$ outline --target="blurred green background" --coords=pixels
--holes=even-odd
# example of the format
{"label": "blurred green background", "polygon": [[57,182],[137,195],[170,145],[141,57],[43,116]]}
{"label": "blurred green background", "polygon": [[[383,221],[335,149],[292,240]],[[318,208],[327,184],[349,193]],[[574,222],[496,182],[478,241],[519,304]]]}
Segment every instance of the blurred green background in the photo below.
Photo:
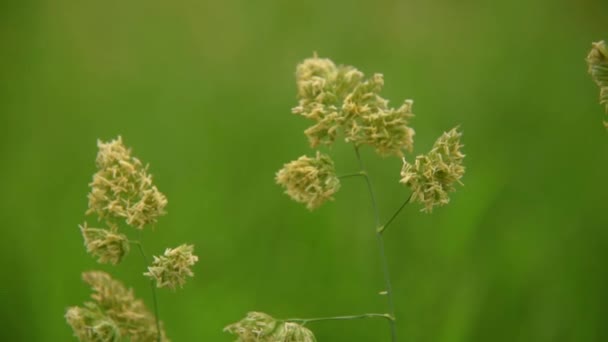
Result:
{"label": "blurred green background", "polygon": [[[121,136],[139,158],[149,163],[157,185],[169,198],[168,215],[143,236],[149,254],[186,242],[195,244],[200,260],[193,279],[180,291],[159,290],[161,317],[173,341],[233,341],[221,328],[255,309],[281,318],[385,312],[384,298],[376,294],[383,288],[369,200],[362,179],[345,179],[336,200],[311,213],[284,195],[272,178],[283,163],[312,152],[302,132],[310,123],[289,113],[295,104],[294,66],[315,51],[339,63],[354,65],[367,74],[378,72],[385,74],[385,96],[396,106],[406,98],[415,99],[416,153],[425,153],[439,134],[459,124],[464,132],[467,173],[449,205],[426,216],[417,205],[408,206],[385,235],[396,299],[399,341],[608,341],[608,203],[607,199],[608,141],[597,89],[586,73],[585,57],[592,41],[608,38],[608,2],[602,0],[562,1],[283,1],[87,1],[63,0],[0,3],[0,156],[1,287],[2,341],[70,341],[72,333],[63,318],[66,307],[85,302],[90,291],[80,279],[82,270],[108,270],[150,304],[150,293],[139,257],[135,252],[119,267],[100,266],[85,252],[77,226],[84,221],[88,184],[95,169],[96,140]],[[378,192],[381,216],[387,219],[409,193],[398,182],[401,163],[397,158],[381,159],[365,148],[363,154]],[[385,320],[311,323],[319,341],[388,341],[388,329]],[[338,143],[331,151],[340,174],[355,171],[356,163],[351,147]]]}

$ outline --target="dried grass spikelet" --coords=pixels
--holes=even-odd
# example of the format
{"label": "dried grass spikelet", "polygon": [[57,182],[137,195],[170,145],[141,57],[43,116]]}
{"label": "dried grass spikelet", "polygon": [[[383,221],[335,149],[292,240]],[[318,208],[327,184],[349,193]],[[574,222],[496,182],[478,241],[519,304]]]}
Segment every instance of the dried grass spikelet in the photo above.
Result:
{"label": "dried grass spikelet", "polygon": [[81,341],[96,341],[119,342],[121,341],[121,334],[118,325],[101,311],[99,307],[92,303],[85,303],[84,307],[72,307],[68,309],[65,315],[65,319],[72,328],[75,336]]}
{"label": "dried grass spikelet", "polygon": [[328,200],[333,200],[333,195],[340,189],[340,182],[335,173],[334,163],[330,157],[317,151],[316,157],[312,158],[307,156],[302,156],[296,160],[285,164],[282,169],[277,172],[275,177],[276,183],[285,188],[285,193],[291,197],[295,201],[306,204],[307,208],[311,210],[315,209]]}
{"label": "dried grass spikelet", "polygon": [[276,329],[277,321],[269,315],[259,312],[249,312],[245,318],[240,321],[230,325],[224,328],[224,331],[238,336],[237,342],[239,342],[272,341],[269,339]]}
{"label": "dried grass spikelet", "polygon": [[430,152],[425,155],[421,155],[417,156],[414,164],[409,164],[404,158],[401,174],[401,178],[400,182],[407,185],[412,189],[413,193],[411,198],[412,202],[419,202],[424,205],[423,212],[432,212],[433,206],[441,206],[449,203],[449,192],[455,191],[454,183],[458,183],[462,184],[460,180],[464,174],[465,169],[462,163],[465,156],[460,150],[463,145],[460,144],[461,133],[457,129],[459,128],[454,128],[438,138]]}
{"label": "dried grass spikelet", "polygon": [[[600,41],[592,43],[592,48],[586,59],[588,66],[588,71],[594,81],[600,89],[600,104],[604,105],[606,113],[608,114],[608,48],[604,41]],[[604,121],[604,125],[608,128],[608,122]]]}
{"label": "dried grass spikelet", "polygon": [[[123,338],[133,342],[145,342],[156,341],[157,333],[154,315],[152,315],[141,300],[135,298],[132,290],[125,288],[121,282],[113,279],[107,273],[98,271],[83,272],[83,280],[90,285],[93,292],[91,296],[93,302],[86,302],[83,307],[74,307],[67,309],[66,320],[73,330],[75,335],[82,341],[92,342],[105,341],[117,341]],[[165,342],[169,341],[161,324],[161,340]]]}
{"label": "dried grass spikelet", "polygon": [[86,222],[80,227],[88,253],[97,258],[98,263],[110,263],[114,265],[118,264],[129,251],[129,240],[125,235],[117,232],[116,226],[114,226],[109,229],[89,228]]}
{"label": "dried grass spikelet", "polygon": [[269,315],[259,312],[249,312],[245,318],[240,321],[225,327],[224,331],[238,336],[236,342],[312,342],[316,341],[314,335],[310,330],[299,324],[291,322],[278,321]]}
{"label": "dried grass spikelet", "polygon": [[152,266],[148,267],[148,272],[144,273],[144,275],[156,280],[157,287],[168,287],[174,290],[178,286],[182,287],[185,284],[186,278],[194,276],[191,267],[198,261],[198,257],[193,254],[193,246],[184,244],[173,249],[167,248],[163,256],[154,256],[154,260]]}
{"label": "dried grass spikelet", "polygon": [[316,341],[314,334],[310,330],[299,324],[292,322],[283,322],[278,328],[275,334],[275,341],[296,342],[312,342]]}
{"label": "dried grass spikelet", "polygon": [[339,129],[344,123],[344,118],[341,107],[344,94],[351,91],[363,78],[363,74],[351,67],[337,66],[329,59],[315,57],[304,60],[296,69],[296,79],[299,104],[292,109],[293,113],[315,121],[314,125],[305,130],[311,146],[315,148],[321,144],[330,145],[335,141]]}
{"label": "dried grass spikelet", "polygon": [[370,145],[381,155],[403,155],[403,150],[412,151],[414,130],[408,126],[408,121],[413,115],[411,111],[412,101],[407,99],[401,107],[396,109],[388,107],[388,101],[379,95],[384,85],[383,75],[377,74],[366,80],[363,73],[351,66],[336,66],[331,60],[315,57],[305,60],[297,66],[296,73],[299,104],[291,110],[294,113],[315,121],[314,125],[304,130],[313,149],[321,144],[329,145],[333,143],[340,131],[344,132],[346,141],[359,145]]}
{"label": "dried grass spikelet", "polygon": [[346,141],[355,143],[357,145],[368,145],[374,147],[377,153],[383,156],[392,155],[403,156],[403,150],[412,151],[413,145],[414,130],[408,126],[408,121],[413,115],[412,110],[413,100],[406,100],[402,106],[396,109],[388,107],[388,101],[377,95],[382,88],[384,82],[381,74],[376,74],[371,78],[360,84],[344,101],[344,111],[347,118]]}
{"label": "dried grass spikelet", "polygon": [[152,184],[152,177],[148,172],[148,166],[143,164],[136,158],[132,157],[130,149],[125,147],[120,136],[118,138],[106,143],[98,141],[99,150],[96,161],[98,170],[93,177],[93,181],[90,183],[91,191],[88,196],[89,202],[89,208],[87,214],[97,214],[100,220],[113,221],[123,220],[129,225],[142,230],[146,224],[156,223],[159,216],[165,215],[166,197]]}

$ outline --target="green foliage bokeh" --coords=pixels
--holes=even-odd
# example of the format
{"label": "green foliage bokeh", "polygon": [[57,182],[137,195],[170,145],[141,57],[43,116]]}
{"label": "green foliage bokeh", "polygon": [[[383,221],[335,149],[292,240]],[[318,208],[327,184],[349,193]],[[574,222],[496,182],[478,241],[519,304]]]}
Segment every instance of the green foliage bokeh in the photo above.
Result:
{"label": "green foliage bokeh", "polygon": [[[376,71],[385,74],[384,96],[396,107],[406,98],[414,99],[415,153],[425,153],[442,132],[461,124],[467,173],[449,205],[427,216],[415,205],[408,207],[385,234],[397,309],[400,341],[606,341],[608,306],[608,225],[605,174],[608,169],[608,143],[597,88],[586,73],[585,57],[592,41],[608,38],[606,1],[370,1],[87,1],[61,0],[0,4],[0,188],[2,325],[0,341],[71,341],[71,332],[63,318],[66,307],[84,302],[89,293],[79,274],[92,268],[109,271],[150,304],[149,289],[140,257],[134,252],[118,267],[99,266],[86,253],[77,227],[84,219],[98,138],[108,140],[120,134],[140,159],[150,164],[156,183],[169,199],[168,215],[143,236],[148,253],[161,254],[164,248],[191,242],[200,258],[194,277],[180,292],[159,291],[160,313],[172,341],[232,341],[221,329],[255,309],[280,318],[385,312],[383,289],[369,202],[361,179],[345,179],[336,200],[311,213],[284,195],[272,178],[281,165],[304,154],[312,155],[303,132],[310,122],[289,113],[295,104],[295,65],[315,51],[337,63],[353,65],[369,75]],[[381,216],[388,217],[409,192],[398,183],[400,160],[378,157],[367,147],[362,152],[378,191]],[[320,341],[387,341],[388,333],[385,320],[310,323]],[[352,148],[339,144],[331,150],[339,174],[357,170]]]}

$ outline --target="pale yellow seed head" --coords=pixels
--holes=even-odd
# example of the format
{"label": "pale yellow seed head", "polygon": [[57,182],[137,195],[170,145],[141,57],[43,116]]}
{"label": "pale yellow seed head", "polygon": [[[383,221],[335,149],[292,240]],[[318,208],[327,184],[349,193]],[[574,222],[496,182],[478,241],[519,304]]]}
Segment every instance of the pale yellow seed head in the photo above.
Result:
{"label": "pale yellow seed head", "polygon": [[112,229],[88,228],[86,221],[80,228],[84,241],[88,253],[97,258],[99,263],[110,263],[116,265],[129,253],[129,243],[128,238],[123,234],[119,234]]}
{"label": "pale yellow seed head", "polygon": [[[112,278],[108,273],[98,271],[83,272],[83,279],[91,288],[93,292],[91,296],[92,301],[84,303],[83,307],[71,307],[66,313],[66,320],[73,330],[75,335],[82,341],[96,342],[101,341],[117,341],[128,340],[134,342],[143,342],[156,341],[157,331],[154,315],[149,311],[143,302],[135,297],[132,289],[128,289],[120,282]],[[161,342],[170,342],[165,333],[161,323]]]}
{"label": "pale yellow seed head", "polygon": [[413,191],[411,201],[421,203],[425,206],[421,211],[428,212],[432,212],[433,207],[446,205],[450,201],[449,192],[455,191],[455,183],[461,183],[460,179],[464,176],[465,168],[462,163],[465,155],[461,153],[462,146],[460,142],[461,133],[455,128],[454,128],[437,139],[431,151],[425,155],[418,155],[413,165],[409,163],[403,158],[403,166],[401,172],[401,178],[400,182],[410,187]]}
{"label": "pale yellow seed head", "polygon": [[[588,71],[594,81],[600,89],[600,104],[605,106],[606,113],[608,114],[608,47],[603,40],[598,42],[592,43],[592,48],[586,59],[588,66]],[[608,122],[604,121],[604,125],[608,128]]]}
{"label": "pale yellow seed head", "polygon": [[285,322],[280,324],[275,334],[275,341],[296,342],[315,342],[316,340],[314,334],[310,330],[299,324],[292,322]]}
{"label": "pale yellow seed head", "polygon": [[158,288],[168,287],[174,290],[178,287],[183,287],[188,277],[194,276],[191,267],[198,261],[198,257],[193,253],[194,246],[184,244],[172,249],[167,247],[163,256],[155,256],[152,265],[148,267],[148,271],[144,275],[154,279]]}
{"label": "pale yellow seed head", "polygon": [[310,330],[299,324],[292,322],[279,321],[267,314],[260,312],[249,312],[245,318],[224,328],[224,331],[238,336],[236,342],[315,342],[316,340],[314,335]]}
{"label": "pale yellow seed head", "polygon": [[238,336],[237,342],[242,342],[271,341],[271,337],[275,331],[278,324],[274,318],[264,313],[258,312],[249,312],[245,318],[240,321],[225,327],[224,331]]}
{"label": "pale yellow seed head", "polygon": [[90,304],[83,307],[72,307],[68,309],[65,315],[65,318],[67,322],[72,328],[75,337],[76,337],[83,342],[96,342],[100,341],[115,342],[120,342],[122,339],[120,329],[116,323],[102,313],[97,306]]}
{"label": "pale yellow seed head", "polygon": [[313,149],[321,144],[331,145],[341,133],[346,141],[353,143],[357,146],[368,145],[374,148],[378,154],[385,156],[390,155],[403,156],[403,151],[412,151],[414,131],[409,125],[409,121],[413,116],[411,109],[412,101],[407,99],[400,108],[392,108],[388,106],[388,101],[379,95],[385,83],[383,76],[377,73],[366,80],[363,73],[351,66],[337,66],[328,59],[322,59],[315,56],[299,64],[296,71],[299,104],[291,110],[294,113],[316,122],[304,131]]}
{"label": "pale yellow seed head", "polygon": [[333,200],[333,195],[340,189],[340,182],[335,173],[334,163],[328,155],[318,152],[314,158],[303,156],[294,161],[285,164],[282,169],[277,172],[275,178],[276,182],[284,188],[286,194],[296,201],[305,204],[309,210],[316,209],[325,202],[329,200]]}
{"label": "pale yellow seed head", "polygon": [[148,167],[143,165],[138,159],[131,156],[131,150],[125,147],[121,137],[118,138],[106,143],[98,140],[99,151],[96,160],[98,170],[93,177],[93,181],[90,183],[91,191],[88,196],[89,202],[89,208],[86,214],[96,214],[100,220],[115,222],[122,221],[131,226],[142,230],[145,225],[156,223],[158,218],[166,213],[167,198],[152,184],[152,177],[148,172]]}

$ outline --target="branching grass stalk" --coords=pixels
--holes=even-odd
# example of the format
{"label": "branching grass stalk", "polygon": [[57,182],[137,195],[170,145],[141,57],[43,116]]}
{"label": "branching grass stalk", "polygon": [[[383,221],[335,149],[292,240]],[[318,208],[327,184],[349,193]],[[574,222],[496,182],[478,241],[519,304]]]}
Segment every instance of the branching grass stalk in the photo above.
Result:
{"label": "branching grass stalk", "polygon": [[[157,332],[157,342],[161,342],[161,332],[159,319],[158,300],[157,302],[156,287],[153,279],[150,280],[150,285],[152,293],[153,304],[155,317],[155,321]],[[149,265],[147,257],[145,253],[142,245],[140,241],[129,241],[137,246],[144,263],[144,267],[147,267]]]}
{"label": "branching grass stalk", "polygon": [[[150,265],[143,247],[142,232],[144,228],[156,224],[159,218],[166,214],[167,197],[152,183],[152,176],[148,171],[148,165],[131,155],[131,149],[123,144],[121,136],[108,142],[97,140],[98,152],[95,161],[97,169],[90,184],[90,191],[88,195],[88,208],[84,215],[96,215],[98,223],[105,223],[100,227],[89,227],[87,221],[79,226],[88,253],[97,259],[98,263],[117,265],[128,255],[132,245],[136,244],[147,272],[139,274],[150,278],[154,313],[135,296],[133,291],[107,273],[100,271],[83,272],[83,279],[97,295],[92,296],[94,302],[87,302],[82,306],[74,306],[67,309],[65,319],[72,329],[75,337],[82,341],[119,341],[117,340],[160,342],[167,339],[160,320],[156,288],[167,287],[172,289],[183,286],[186,278],[194,275],[191,268],[198,260],[193,245],[183,244],[174,248],[166,248],[163,255],[155,257]],[[127,233],[127,229],[135,229],[139,231],[138,239],[130,240]]]}
{"label": "branching grass stalk", "polygon": [[380,261],[382,265],[389,311],[390,316],[394,318],[389,321],[391,335],[391,341],[393,342],[397,341],[396,335],[395,312],[393,294],[388,266],[386,256],[383,237],[381,228],[379,212],[374,190],[369,176],[362,160],[358,147],[355,145],[355,153],[359,164],[360,172],[364,175],[372,204],[372,208],[374,213],[374,217],[376,228],[375,230],[379,249]]}
{"label": "branching grass stalk", "polygon": [[386,319],[390,321],[394,321],[394,317],[389,314],[371,313],[367,313],[359,315],[335,316],[329,317],[307,318],[293,318],[282,320],[284,322],[290,322],[299,323],[303,325],[312,322],[322,321],[341,320],[352,320],[374,318],[381,318]]}
{"label": "branching grass stalk", "polygon": [[[304,155],[284,165],[275,175],[276,183],[284,188],[287,195],[297,202],[304,204],[310,210],[316,209],[326,202],[332,200],[340,188],[342,180],[360,176],[364,178],[371,202],[379,254],[385,285],[380,294],[387,296],[388,313],[330,317],[314,319],[295,319],[282,322],[276,334],[270,333],[263,335],[271,340],[293,340],[285,338],[287,332],[296,331],[304,339],[295,339],[309,342],[314,341],[313,333],[295,322],[305,323],[317,320],[340,320],[375,317],[388,318],[392,342],[396,342],[395,303],[383,237],[387,229],[410,201],[424,204],[422,211],[430,213],[434,207],[446,205],[450,200],[449,196],[464,174],[461,134],[457,127],[439,136],[429,154],[416,156],[412,165],[404,157],[404,151],[412,152],[414,131],[409,125],[409,119],[413,117],[412,108],[413,100],[405,100],[399,108],[391,108],[387,106],[388,101],[379,95],[384,83],[382,74],[377,73],[369,78],[352,66],[337,65],[327,58],[319,58],[316,54],[298,65],[296,71],[298,105],[291,111],[316,122],[304,131],[312,148],[324,145],[331,145],[340,138],[353,145],[358,165],[358,171],[337,176],[334,162],[330,156],[317,150],[315,156]],[[373,185],[360,154],[360,146],[370,146],[379,156],[395,156],[401,158],[403,162],[398,182],[411,189],[411,193],[386,222],[380,219],[378,203]],[[250,336],[260,336],[260,327],[275,327],[276,319],[264,313],[250,312],[245,319],[226,327],[226,331],[239,336],[241,341],[250,340]],[[338,137],[340,132],[345,137]]]}

